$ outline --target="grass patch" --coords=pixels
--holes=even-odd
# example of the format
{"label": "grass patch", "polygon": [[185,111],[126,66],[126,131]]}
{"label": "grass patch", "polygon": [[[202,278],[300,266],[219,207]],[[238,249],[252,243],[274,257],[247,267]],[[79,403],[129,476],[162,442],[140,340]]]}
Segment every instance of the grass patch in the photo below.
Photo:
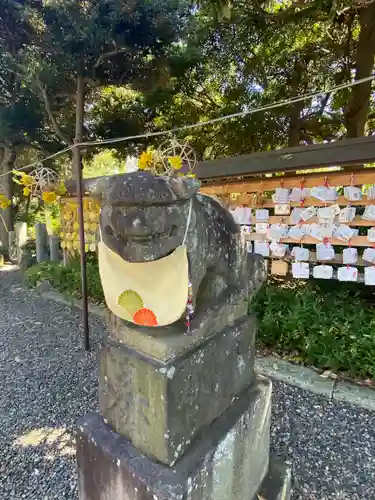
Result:
{"label": "grass patch", "polygon": [[281,355],[288,355],[296,361],[319,368],[345,373],[351,377],[371,378],[375,379],[375,318],[374,295],[371,289],[355,284],[347,285],[333,281],[325,282],[312,281],[307,282],[295,281],[280,283],[271,282],[264,286],[252,303],[252,307],[258,318],[259,324],[258,342]]}
{"label": "grass patch", "polygon": [[[32,266],[25,271],[25,278],[26,284],[32,287],[36,287],[40,283],[44,281],[48,281],[54,289],[65,295],[73,296],[77,298],[81,298],[81,280],[80,263],[79,258],[72,260],[66,267],[61,263],[45,262]],[[87,273],[88,295],[89,301],[96,304],[104,303],[104,296],[100,279],[97,259],[96,254],[87,254]]]}
{"label": "grass patch", "polygon": [[[251,306],[259,320],[258,344],[292,360],[321,369],[344,373],[353,378],[375,378],[375,309],[374,294],[371,288],[355,284],[346,284],[333,281],[295,281],[285,282],[268,282],[253,300]],[[61,264],[47,262],[33,266],[25,272],[26,282],[34,287],[44,280],[49,281],[54,289],[65,295],[81,297],[80,264],[78,258],[65,267]],[[98,304],[105,303],[99,273],[96,254],[88,254],[87,264],[88,294],[90,302]]]}

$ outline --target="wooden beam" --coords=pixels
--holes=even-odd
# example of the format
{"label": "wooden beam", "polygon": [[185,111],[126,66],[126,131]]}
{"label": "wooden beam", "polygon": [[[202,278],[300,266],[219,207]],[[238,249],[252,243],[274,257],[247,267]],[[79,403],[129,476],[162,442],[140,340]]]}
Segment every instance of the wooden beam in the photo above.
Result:
{"label": "wooden beam", "polygon": [[196,169],[197,179],[208,179],[271,172],[283,172],[310,169],[332,165],[337,166],[344,165],[370,163],[375,161],[375,136],[341,140],[326,144],[317,144],[287,148],[266,152],[254,153],[250,155],[243,155],[215,160],[199,162]]}
{"label": "wooden beam", "polygon": [[[353,206],[362,206],[373,205],[375,204],[375,200],[370,200],[365,195],[361,201],[355,201],[349,202],[349,200],[343,196],[339,196],[336,201],[332,202],[326,202],[310,197],[306,198],[304,201],[304,207],[314,206],[315,207],[323,207],[336,204],[340,206],[348,206],[349,204]],[[275,204],[271,198],[264,198],[260,200],[254,195],[242,195],[247,200],[240,198],[239,204],[248,206],[250,208],[274,208]],[[292,207],[300,207],[302,203],[298,202],[291,202],[288,204]],[[201,190],[203,194],[213,194],[211,193],[207,193],[203,190]]]}
{"label": "wooden beam", "polygon": [[[310,197],[305,199],[304,206],[308,207],[309,206],[322,207],[337,204],[340,206],[348,206],[349,202],[348,199],[343,196],[339,196],[336,201],[332,203],[328,202],[324,202]],[[275,204],[271,198],[266,198],[260,203],[251,205],[249,204],[250,207],[257,208],[274,208]],[[375,204],[375,200],[368,200],[366,196],[360,201],[356,201],[350,202],[351,206],[364,206],[371,205]],[[300,202],[291,202],[290,205],[292,207],[299,207],[301,206]]]}
{"label": "wooden beam", "polygon": [[[301,241],[298,241],[291,238],[284,238],[280,239],[280,243],[285,243],[298,245],[301,244],[310,245],[314,245],[318,244],[322,242],[308,235],[303,237]],[[369,247],[373,245],[368,241],[367,236],[355,236],[350,240],[350,245],[354,247]],[[245,235],[245,239],[252,241],[268,241],[265,234],[250,233]],[[334,238],[329,238],[329,242],[334,246],[349,246],[349,242]]]}
{"label": "wooden beam", "polygon": [[[343,265],[343,254],[336,254],[335,258],[329,261],[318,261],[316,252],[310,251],[309,263],[311,263],[315,265],[320,263],[330,265]],[[356,264],[352,264],[353,266],[358,267],[369,267],[373,265],[371,262],[364,261],[362,257],[358,256],[358,260]],[[285,261],[289,264],[295,260],[291,257],[293,256],[288,256],[281,258],[271,256],[264,258],[271,260],[278,260]]]}
{"label": "wooden beam", "polygon": [[[340,223],[352,227],[371,227],[375,226],[375,220],[370,221],[362,219],[360,216],[356,216],[350,223]],[[270,216],[266,224],[276,224],[297,225],[294,223],[292,223],[290,216]],[[318,223],[318,217],[313,217],[303,224],[309,224]],[[254,217],[250,224],[256,224],[257,222]]]}
{"label": "wooden beam", "polygon": [[[263,191],[272,191],[281,186],[281,180],[284,188],[300,188],[302,180],[304,187],[310,188],[324,184],[326,177],[330,186],[346,186],[351,185],[352,176],[350,171],[346,172],[340,171],[332,171],[332,172],[294,176],[289,176],[260,177],[252,179],[247,179],[242,182],[234,181],[229,182],[225,181],[212,184],[206,184],[202,185],[201,191],[207,194],[219,196],[224,196],[233,193],[257,193]],[[354,185],[375,184],[375,169],[369,168],[353,173]]]}

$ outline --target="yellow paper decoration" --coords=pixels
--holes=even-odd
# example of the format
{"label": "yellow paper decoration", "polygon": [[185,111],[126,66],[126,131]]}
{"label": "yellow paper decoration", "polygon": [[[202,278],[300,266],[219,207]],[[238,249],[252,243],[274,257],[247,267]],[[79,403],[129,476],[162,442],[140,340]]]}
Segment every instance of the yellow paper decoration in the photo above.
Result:
{"label": "yellow paper decoration", "polygon": [[51,191],[44,191],[42,194],[42,198],[45,203],[47,204],[51,204],[55,202],[57,198],[57,196],[55,192]]}
{"label": "yellow paper decoration", "polygon": [[[72,242],[69,250],[75,252],[79,252],[79,238],[78,231],[79,227],[78,214],[78,203],[74,200],[67,198],[62,198],[60,202],[61,204],[61,221],[62,227],[61,236],[61,240],[66,245],[68,241]],[[96,251],[96,236],[98,224],[98,218],[101,207],[97,200],[86,197],[83,198],[84,218],[84,229],[86,246],[84,251]]]}

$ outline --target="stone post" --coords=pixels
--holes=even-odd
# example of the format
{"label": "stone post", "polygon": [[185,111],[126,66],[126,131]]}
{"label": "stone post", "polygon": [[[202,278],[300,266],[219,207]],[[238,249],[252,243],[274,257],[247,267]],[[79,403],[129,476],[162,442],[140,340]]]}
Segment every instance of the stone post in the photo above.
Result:
{"label": "stone post", "polygon": [[[190,181],[161,181],[139,172],[118,177],[106,194],[101,219],[103,243],[119,253],[128,262],[157,260],[170,251],[171,241],[158,232],[162,227],[165,234],[174,235],[168,228],[175,227],[177,245],[181,244],[187,226],[189,231],[187,243],[190,276],[196,299],[195,315],[188,335],[183,320],[161,327],[143,327],[122,319],[110,311],[108,318],[108,335],[101,353],[99,389],[100,414],[88,415],[79,422],[77,436],[77,458],[81,500],[251,500],[260,499],[285,500],[290,498],[290,472],[282,465],[270,461],[269,450],[272,384],[268,379],[255,375],[254,367],[256,324],[254,317],[248,314],[248,301],[264,281],[265,267],[262,259],[241,249],[236,228],[230,215],[214,200],[198,198]],[[122,228],[123,234],[117,245],[107,227],[110,223]],[[134,208],[120,211],[119,201]],[[147,248],[144,234],[153,234]],[[142,195],[156,201],[155,207],[145,199]],[[171,190],[179,206],[173,207]],[[105,205],[116,203],[116,211]],[[183,202],[191,196],[191,205]],[[109,292],[103,284],[105,296]],[[111,217],[124,217],[117,221]]]}
{"label": "stone post", "polygon": [[58,236],[54,235],[50,235],[49,238],[50,259],[50,260],[54,262],[59,262],[60,260],[60,239]]}
{"label": "stone post", "polygon": [[47,260],[47,233],[46,224],[42,223],[35,223],[36,246],[36,259],[38,263],[42,262]]}
{"label": "stone post", "polygon": [[27,223],[25,222],[18,222],[15,226],[16,238],[17,260],[18,264],[21,264],[22,258],[22,247],[26,244],[28,239],[27,230]]}
{"label": "stone post", "polygon": [[8,239],[9,257],[10,262],[14,264],[17,263],[17,252],[16,235],[16,231],[9,231],[8,235]]}

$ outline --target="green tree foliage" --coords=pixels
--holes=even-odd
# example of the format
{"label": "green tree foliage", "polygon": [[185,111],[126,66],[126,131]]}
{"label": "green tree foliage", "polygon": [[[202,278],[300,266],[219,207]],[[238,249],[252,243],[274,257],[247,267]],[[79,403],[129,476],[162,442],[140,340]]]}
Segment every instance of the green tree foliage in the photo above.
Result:
{"label": "green tree foliage", "polygon": [[[104,86],[129,84],[144,91],[156,85],[162,85],[168,78],[168,68],[165,61],[170,45],[180,38],[186,5],[176,0],[156,0],[125,2],[121,0],[22,0],[0,0],[0,74],[1,95],[0,100],[0,157],[2,171],[10,170],[15,163],[18,144],[29,147],[31,143],[43,149],[45,154],[58,143],[60,148],[91,138],[90,123],[86,123],[85,115],[97,98],[98,90]],[[76,166],[81,167],[81,151],[74,147],[72,156]],[[12,197],[12,184],[10,174],[6,180],[5,194]],[[12,218],[9,210],[7,218],[11,226]]]}
{"label": "green tree foliage", "polygon": [[[161,85],[154,85],[151,91],[134,94],[132,99],[129,93],[117,94],[111,99],[102,94],[96,103],[93,129],[98,136],[104,138],[169,128],[246,110],[322,89],[326,89],[371,75],[373,71],[375,26],[369,20],[375,7],[373,2],[364,0],[356,3],[346,1],[246,2],[234,0],[231,4],[224,2],[199,2],[199,8],[192,10],[180,43],[171,48],[168,61],[170,66],[169,79]],[[230,120],[180,134],[194,144],[200,157],[211,158],[247,153],[275,148],[333,140],[347,136],[352,137],[373,133],[373,99],[370,82],[332,94],[328,92],[318,97],[275,109]],[[230,16],[212,16],[213,8],[217,12],[223,5],[230,7]],[[134,141],[121,147],[127,151],[137,149]],[[146,144],[143,140],[138,142],[138,150]],[[157,144],[161,139],[147,141]]]}
{"label": "green tree foliage", "polygon": [[126,162],[118,157],[116,150],[105,149],[95,154],[88,160],[84,161],[83,178],[90,178],[116,174],[125,173],[126,169]]}
{"label": "green tree foliage", "polygon": [[[198,1],[156,0],[125,2],[118,0],[45,0],[25,2],[1,0],[7,13],[2,20],[0,36],[7,61],[17,62],[18,74],[23,75],[22,85],[38,99],[48,120],[44,132],[62,145],[85,139],[118,137],[157,131],[250,109],[372,75],[375,50],[374,3],[369,0],[318,0],[282,1],[204,0]],[[371,82],[332,94],[328,93],[289,105],[184,132],[179,137],[189,139],[201,158],[213,158],[306,143],[320,142],[372,133],[374,125]],[[145,138],[111,146],[121,155],[137,153],[147,145],[157,145],[161,139]],[[13,30],[17,23],[22,29]]]}
{"label": "green tree foliage", "polygon": [[[9,199],[13,199],[14,191],[11,171],[14,167],[18,157],[24,155],[25,151],[34,148],[38,143],[43,141],[43,149],[45,152],[50,141],[45,126],[43,110],[29,87],[25,83],[24,77],[19,71],[19,63],[22,59],[25,47],[31,43],[35,33],[23,11],[29,7],[28,2],[23,2],[22,6],[17,2],[10,0],[0,0],[0,7],[1,14],[0,21],[0,175],[0,185],[2,193]],[[13,208],[7,208],[2,214],[6,227],[0,222],[0,238],[2,247],[7,247],[8,243],[7,230],[13,230],[13,216],[17,211]]]}

